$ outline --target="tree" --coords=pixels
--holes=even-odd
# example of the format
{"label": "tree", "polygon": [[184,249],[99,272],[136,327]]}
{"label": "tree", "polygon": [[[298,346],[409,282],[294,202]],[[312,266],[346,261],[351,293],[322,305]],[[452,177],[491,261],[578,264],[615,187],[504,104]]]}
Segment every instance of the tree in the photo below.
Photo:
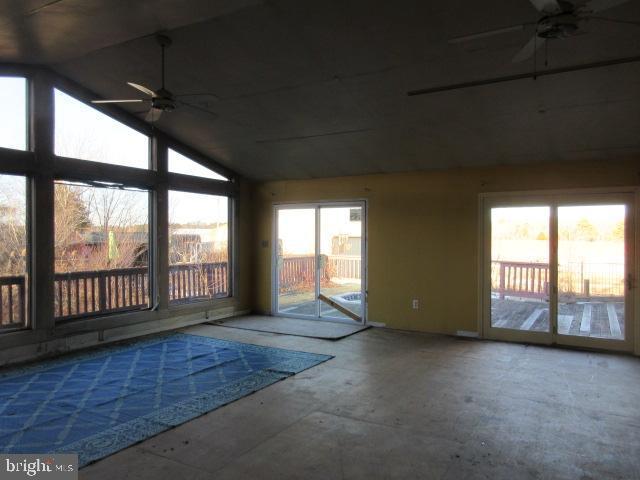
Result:
{"label": "tree", "polygon": [[596,227],[586,218],[581,218],[578,222],[576,226],[576,234],[577,240],[589,241],[593,241],[597,240],[598,236],[598,231]]}
{"label": "tree", "polygon": [[76,254],[74,248],[82,239],[83,235],[91,225],[88,208],[83,198],[83,187],[62,183],[56,183],[54,191],[55,218],[54,241],[57,263],[62,262],[61,268],[66,271],[76,258]]}
{"label": "tree", "polygon": [[136,193],[118,189],[57,183],[55,190],[55,223],[56,269],[63,272],[133,267],[140,258],[145,256],[148,248],[148,230],[146,216],[147,209],[137,203]]}
{"label": "tree", "polygon": [[624,220],[620,220],[616,222],[616,223],[611,234],[613,240],[624,240],[625,233],[625,229]]}
{"label": "tree", "polygon": [[24,275],[26,267],[26,184],[23,178],[6,175],[0,175],[0,275]]}

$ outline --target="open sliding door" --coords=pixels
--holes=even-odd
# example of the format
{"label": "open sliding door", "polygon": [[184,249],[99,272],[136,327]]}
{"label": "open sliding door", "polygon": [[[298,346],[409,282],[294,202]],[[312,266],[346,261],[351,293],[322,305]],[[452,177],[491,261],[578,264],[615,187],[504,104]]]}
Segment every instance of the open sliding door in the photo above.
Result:
{"label": "open sliding door", "polygon": [[299,205],[275,205],[274,214],[275,221],[273,288],[273,312],[279,315],[340,321],[364,323],[366,314],[366,290],[365,285],[366,271],[365,202],[325,203]]}

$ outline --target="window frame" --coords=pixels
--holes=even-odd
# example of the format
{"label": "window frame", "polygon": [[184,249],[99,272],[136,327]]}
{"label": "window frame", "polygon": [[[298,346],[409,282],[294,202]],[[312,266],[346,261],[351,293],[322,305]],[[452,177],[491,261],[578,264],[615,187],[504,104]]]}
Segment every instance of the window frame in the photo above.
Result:
{"label": "window frame", "polygon": [[30,72],[14,66],[6,68],[0,68],[0,77],[19,78],[24,79],[25,83],[25,146],[25,150],[4,147],[0,147],[0,174],[24,177],[25,183],[25,244],[27,252],[25,260],[25,286],[27,290],[24,307],[24,323],[20,326],[0,327],[0,335],[32,329],[35,318],[32,314],[35,297],[33,261],[33,243],[32,214],[34,206],[32,198],[34,189],[33,182],[33,166],[34,148],[33,141],[32,86],[32,76]]}
{"label": "window frame", "polygon": [[24,272],[26,293],[23,306],[24,312],[24,319],[22,325],[18,326],[0,326],[0,335],[7,333],[26,330],[31,328],[32,320],[31,311],[34,299],[33,296],[33,286],[32,281],[33,277],[32,264],[32,241],[31,216],[32,203],[31,199],[32,185],[31,179],[27,175],[12,173],[6,173],[0,170],[0,175],[9,175],[23,178],[25,183],[25,245],[26,251]]}
{"label": "window frame", "polygon": [[[236,206],[239,176],[214,160],[148,124],[134,115],[114,105],[104,104],[90,104],[90,99],[99,98],[96,94],[47,68],[38,66],[0,63],[0,76],[12,76],[25,78],[27,87],[27,150],[0,148],[0,173],[25,176],[27,185],[27,273],[29,285],[25,327],[16,332],[0,331],[0,348],[15,346],[77,333],[129,326],[135,324],[172,318],[172,310],[184,310],[188,313],[205,312],[209,309],[233,304],[237,299],[236,278],[237,264],[235,255],[237,240]],[[65,320],[55,320],[54,315],[54,246],[53,189],[55,180],[112,182],[149,191],[149,247],[150,309],[91,315]],[[229,215],[229,291],[228,296],[168,306],[168,217],[167,202],[169,189],[228,197]],[[55,131],[54,88],[148,137],[149,167],[144,169],[58,156],[54,152]],[[169,148],[229,179],[225,181],[168,172],[167,157]],[[17,344],[15,334],[21,339]]]}
{"label": "window frame", "polygon": [[[153,191],[147,188],[128,185],[122,185],[125,188],[139,189],[147,195],[147,206],[148,210],[147,223],[148,265],[147,263],[148,286],[148,305],[144,308],[138,308],[124,309],[101,313],[88,312],[88,313],[62,317],[56,317],[54,307],[54,321],[56,325],[94,318],[100,318],[118,315],[125,315],[148,311],[154,308],[155,302],[157,295],[157,287],[155,277],[155,268],[153,260],[155,253],[155,246],[153,240],[153,233],[155,230],[153,223],[154,217],[152,211],[154,207],[153,196]],[[54,178],[54,190],[57,182],[61,182],[71,181],[67,178]],[[94,188],[109,188],[98,185],[94,186],[89,184],[85,184],[89,187]],[[55,198],[54,200],[54,223],[55,221]],[[54,266],[54,277],[60,273],[55,272]],[[70,274],[75,272],[61,272],[61,274],[70,273]],[[79,183],[85,183],[85,182],[75,179]],[[54,247],[54,256],[55,254],[55,245]],[[129,168],[137,168],[135,167],[126,167]]]}
{"label": "window frame", "polygon": [[[191,299],[182,303],[173,303],[169,302],[169,310],[180,309],[186,306],[202,304],[209,304],[216,301],[234,298],[235,289],[234,286],[235,272],[234,249],[233,239],[236,238],[235,231],[236,220],[234,216],[235,208],[234,209],[235,197],[227,196],[227,263],[227,295],[220,297],[197,299],[199,298]],[[193,193],[214,196],[226,196],[214,193],[173,188],[169,188],[168,193],[172,191],[187,193]],[[170,247],[167,250],[167,261],[169,269],[171,265],[169,261]],[[227,183],[227,181],[207,179],[211,181]],[[167,221],[168,228],[170,226],[169,220]],[[169,236],[169,228],[166,235]],[[167,207],[168,205],[168,195],[167,197]]]}

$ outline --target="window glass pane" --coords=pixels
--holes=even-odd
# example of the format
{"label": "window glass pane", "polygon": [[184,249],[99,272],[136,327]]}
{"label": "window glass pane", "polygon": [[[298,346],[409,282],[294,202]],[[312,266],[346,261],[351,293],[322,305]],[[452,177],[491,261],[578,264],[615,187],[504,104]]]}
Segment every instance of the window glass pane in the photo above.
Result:
{"label": "window glass pane", "polygon": [[522,207],[491,208],[491,328],[545,332],[550,331],[549,292],[550,275],[549,262],[549,221],[551,210],[549,206],[522,206]]}
{"label": "window glass pane", "polygon": [[169,148],[168,153],[168,170],[170,172],[218,180],[229,181],[226,177],[220,175],[206,167]]}
{"label": "window glass pane", "polygon": [[27,317],[26,313],[28,292],[27,271],[27,266],[26,203],[26,181],[25,177],[0,174],[0,298],[0,331],[7,328],[24,327],[27,323]]}
{"label": "window glass pane", "polygon": [[14,77],[0,77],[0,147],[13,149],[26,150],[27,146],[27,92],[26,87],[27,83],[24,78]]}
{"label": "window glass pane", "polygon": [[98,187],[60,182],[55,184],[55,316],[59,319],[102,314],[120,311],[145,309],[149,307],[149,194],[145,191]]}
{"label": "window glass pane", "polygon": [[89,106],[58,90],[55,90],[55,154],[60,156],[146,169],[149,168],[149,141],[148,137]]}
{"label": "window glass pane", "polygon": [[169,295],[171,303],[183,303],[189,301],[224,297],[229,295],[229,232],[228,197],[173,191],[169,191],[169,217],[170,243],[169,250],[170,276]]}

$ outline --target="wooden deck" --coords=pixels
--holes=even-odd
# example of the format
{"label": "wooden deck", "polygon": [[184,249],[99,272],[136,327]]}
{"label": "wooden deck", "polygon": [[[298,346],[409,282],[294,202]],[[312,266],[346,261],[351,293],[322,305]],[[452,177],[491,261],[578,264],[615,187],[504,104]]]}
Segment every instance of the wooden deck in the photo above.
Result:
{"label": "wooden deck", "polygon": [[[593,300],[589,301],[559,304],[558,319],[558,333],[563,335],[582,336],[623,340],[624,336],[624,303],[620,301],[601,301]],[[492,298],[491,308],[492,322],[493,327],[509,329],[535,331],[549,331],[549,313],[548,304],[541,301]]]}

